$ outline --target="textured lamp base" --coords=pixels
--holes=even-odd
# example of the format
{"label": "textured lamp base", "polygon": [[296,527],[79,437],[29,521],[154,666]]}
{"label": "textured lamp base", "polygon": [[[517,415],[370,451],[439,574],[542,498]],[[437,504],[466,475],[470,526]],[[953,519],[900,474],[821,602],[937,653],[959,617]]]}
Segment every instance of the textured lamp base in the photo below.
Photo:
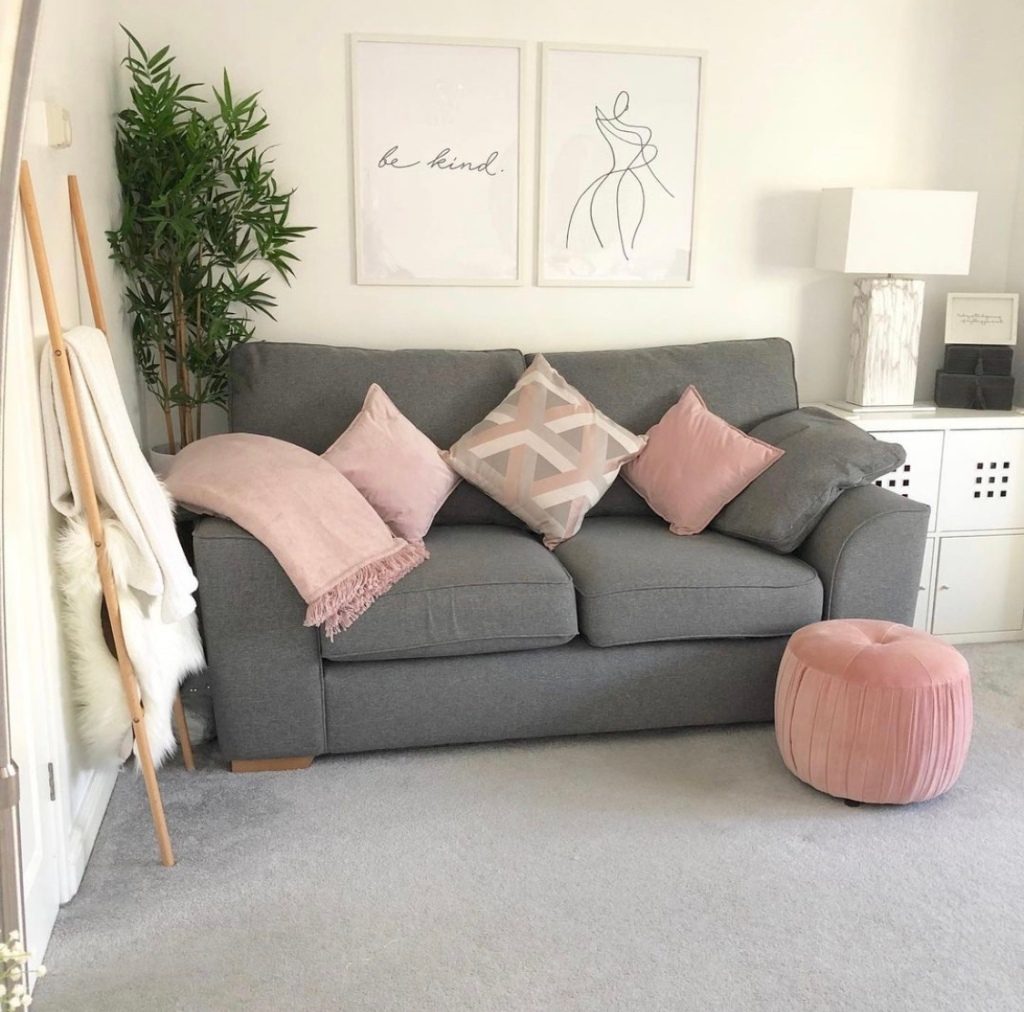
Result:
{"label": "textured lamp base", "polygon": [[855,282],[847,400],[855,405],[905,407],[914,405],[918,350],[923,309],[924,281],[917,279],[885,278],[881,279],[860,279]]}

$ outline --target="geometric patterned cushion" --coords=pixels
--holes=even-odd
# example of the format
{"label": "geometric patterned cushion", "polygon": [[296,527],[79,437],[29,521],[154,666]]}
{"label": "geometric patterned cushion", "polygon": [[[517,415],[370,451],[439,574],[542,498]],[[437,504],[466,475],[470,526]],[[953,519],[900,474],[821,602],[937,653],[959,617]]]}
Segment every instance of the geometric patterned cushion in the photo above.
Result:
{"label": "geometric patterned cushion", "polygon": [[457,441],[445,456],[452,468],[542,535],[549,549],[577,533],[588,510],[603,496],[616,478],[621,467],[643,450],[647,438],[634,435],[603,414],[538,354],[502,403]]}

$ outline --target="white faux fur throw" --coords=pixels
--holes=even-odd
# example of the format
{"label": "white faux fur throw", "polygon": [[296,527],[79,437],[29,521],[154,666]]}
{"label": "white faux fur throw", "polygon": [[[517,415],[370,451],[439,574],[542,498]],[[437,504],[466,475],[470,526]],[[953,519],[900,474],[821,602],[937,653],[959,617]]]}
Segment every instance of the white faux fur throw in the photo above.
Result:
{"label": "white faux fur throw", "polygon": [[[154,599],[165,622],[174,622],[195,611],[196,580],[180,546],[167,497],[143,455],[127,413],[104,333],[94,328],[77,326],[65,334],[64,338],[96,491],[100,501],[122,525],[128,537],[121,574],[128,586]],[[68,517],[78,516],[83,508],[64,406],[53,366],[49,345],[42,354],[40,373],[41,402],[51,502],[57,511]]]}
{"label": "white faux fur throw", "polygon": [[[65,605],[64,622],[74,681],[74,695],[81,738],[95,761],[114,762],[126,760],[132,749],[131,719],[122,688],[116,657],[108,650],[101,623],[102,593],[93,542],[83,517],[69,517],[57,541],[57,557]],[[158,765],[176,749],[171,717],[174,697],[185,676],[202,668],[205,662],[194,611],[173,622],[163,622],[156,599],[140,593],[129,586],[127,575],[132,569],[135,545],[122,524],[107,515],[104,522],[108,553],[117,588],[126,645],[140,686],[145,712],[145,721],[154,762]]]}

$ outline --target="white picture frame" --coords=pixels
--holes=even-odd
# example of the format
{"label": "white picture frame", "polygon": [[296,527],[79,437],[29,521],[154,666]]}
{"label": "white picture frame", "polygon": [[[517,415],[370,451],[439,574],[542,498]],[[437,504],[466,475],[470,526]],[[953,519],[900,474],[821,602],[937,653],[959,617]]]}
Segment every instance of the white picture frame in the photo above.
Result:
{"label": "white picture frame", "polygon": [[1019,295],[1015,293],[947,293],[945,328],[945,344],[1015,345],[1017,340],[1019,305]]}
{"label": "white picture frame", "polygon": [[707,53],[699,50],[556,43],[541,44],[541,94],[536,283],[542,286],[607,286],[690,287],[693,283],[702,122],[707,72]]}
{"label": "white picture frame", "polygon": [[526,43],[506,40],[354,34],[349,37],[355,280],[359,285],[521,285],[525,279],[523,213]]}

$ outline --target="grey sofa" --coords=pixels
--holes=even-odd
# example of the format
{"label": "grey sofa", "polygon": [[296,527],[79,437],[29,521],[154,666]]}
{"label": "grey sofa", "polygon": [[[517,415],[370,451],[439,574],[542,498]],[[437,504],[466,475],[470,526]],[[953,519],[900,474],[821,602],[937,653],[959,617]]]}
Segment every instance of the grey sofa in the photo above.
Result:
{"label": "grey sofa", "polygon": [[[466,482],[452,493],[426,540],[432,556],[332,642],[302,624],[304,604],[269,552],[246,532],[224,519],[202,518],[193,534],[201,610],[220,745],[237,770],[299,766],[315,755],[454,743],[772,719],[776,670],[789,633],[824,617],[879,617],[908,623],[913,615],[929,508],[870,484],[843,493],[796,552],[787,556],[713,532],[680,538],[620,479],[590,513],[579,534],[551,553],[511,515]],[[441,447],[450,445],[503,398],[527,364],[521,351],[384,351],[282,343],[251,343],[235,349],[230,400],[231,429],[272,435],[322,453],[357,413],[370,382],[379,382],[406,415]],[[633,350],[546,354],[552,365],[618,422],[639,433],[656,422],[689,382],[697,385],[710,408],[744,430],[798,405],[791,347],[783,340],[767,339]]]}

